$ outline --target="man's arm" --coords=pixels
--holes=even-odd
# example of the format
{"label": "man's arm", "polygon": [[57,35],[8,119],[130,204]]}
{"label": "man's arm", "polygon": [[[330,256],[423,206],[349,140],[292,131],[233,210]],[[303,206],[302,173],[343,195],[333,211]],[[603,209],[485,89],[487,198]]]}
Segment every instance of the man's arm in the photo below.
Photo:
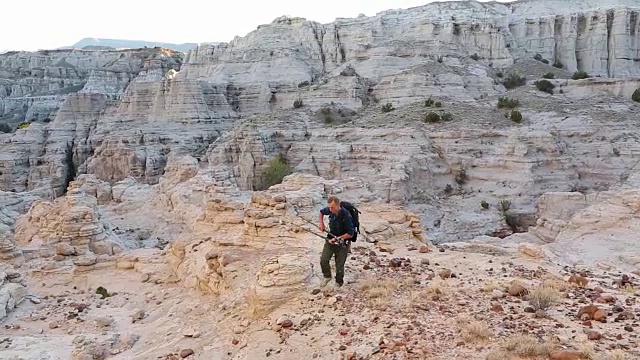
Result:
{"label": "man's arm", "polygon": [[329,211],[328,207],[326,207],[320,210],[319,221],[319,227],[320,231],[324,232],[325,230],[324,217],[325,215],[329,215],[330,211]]}

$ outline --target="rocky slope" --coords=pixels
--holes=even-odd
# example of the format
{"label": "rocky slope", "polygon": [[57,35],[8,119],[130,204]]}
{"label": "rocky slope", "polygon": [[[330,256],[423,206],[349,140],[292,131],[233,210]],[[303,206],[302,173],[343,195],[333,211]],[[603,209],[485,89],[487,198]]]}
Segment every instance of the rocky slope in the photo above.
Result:
{"label": "rocky slope", "polygon": [[[637,358],[639,250],[635,236],[638,220],[638,103],[630,99],[639,86],[637,3],[580,1],[570,3],[547,0],[507,4],[462,2],[439,3],[325,24],[283,17],[225,45],[200,47],[185,56],[163,48],[115,51],[58,51],[0,54],[0,122],[8,125],[0,135],[0,289],[1,348],[8,357],[62,359],[115,358],[298,359],[302,357],[348,359],[630,359]],[[348,259],[346,287],[317,289],[321,277],[317,264],[322,242],[313,223],[330,194],[354,202],[360,208],[363,233]],[[571,79],[577,69],[601,78]],[[271,187],[275,171],[290,174]]]}

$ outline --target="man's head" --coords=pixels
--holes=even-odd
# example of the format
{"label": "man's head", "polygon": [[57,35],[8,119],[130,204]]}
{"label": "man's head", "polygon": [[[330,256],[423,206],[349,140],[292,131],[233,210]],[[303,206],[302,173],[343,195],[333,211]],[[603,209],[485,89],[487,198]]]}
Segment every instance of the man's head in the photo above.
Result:
{"label": "man's head", "polygon": [[336,196],[332,196],[328,198],[328,205],[330,212],[332,212],[334,214],[338,214],[341,208],[340,204],[340,200]]}

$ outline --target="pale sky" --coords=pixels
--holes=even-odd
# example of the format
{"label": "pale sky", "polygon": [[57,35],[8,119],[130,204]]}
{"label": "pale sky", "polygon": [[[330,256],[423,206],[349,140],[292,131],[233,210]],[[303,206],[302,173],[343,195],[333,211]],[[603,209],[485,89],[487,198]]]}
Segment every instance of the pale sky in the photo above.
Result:
{"label": "pale sky", "polygon": [[51,49],[63,46],[69,46],[86,37],[152,41],[172,43],[198,42],[228,42],[237,35],[244,36],[261,24],[266,24],[283,15],[297,16],[324,23],[332,22],[336,17],[355,17],[362,13],[370,17],[383,10],[413,7],[432,2],[431,0],[220,0],[176,0],[172,1],[156,0],[109,0],[105,1],[85,0],[33,0],[26,2],[4,0],[2,6],[1,23],[5,33],[0,38],[0,50],[24,50]]}

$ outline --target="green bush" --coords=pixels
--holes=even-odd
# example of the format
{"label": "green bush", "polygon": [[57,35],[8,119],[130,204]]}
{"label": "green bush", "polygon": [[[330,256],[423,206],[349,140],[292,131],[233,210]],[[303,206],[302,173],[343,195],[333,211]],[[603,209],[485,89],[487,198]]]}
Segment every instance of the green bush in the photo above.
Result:
{"label": "green bush", "polygon": [[442,107],[442,103],[439,101],[437,103],[436,101],[434,105],[436,108],[440,108]]}
{"label": "green bush", "polygon": [[544,73],[543,78],[548,79],[554,79],[555,75],[553,72],[549,72],[545,74]]}
{"label": "green bush", "polygon": [[515,99],[511,99],[507,97],[499,97],[497,107],[500,108],[505,108],[512,109],[518,106],[519,106],[519,100]]}
{"label": "green bush", "polygon": [[589,77],[589,75],[584,71],[577,71],[573,74],[572,79],[575,80],[584,79]]}
{"label": "green bush", "polygon": [[453,115],[451,113],[447,112],[446,112],[441,115],[441,119],[444,121],[449,121],[453,120]]}
{"label": "green bush", "polygon": [[395,110],[395,109],[391,103],[386,103],[388,104],[383,105],[381,109],[383,113],[387,113],[392,111]]}
{"label": "green bush", "polygon": [[520,76],[518,74],[514,73],[510,73],[507,77],[507,78],[502,81],[502,84],[508,89],[513,89],[526,84],[526,77]]}
{"label": "green bush", "polygon": [[426,107],[430,107],[434,105],[434,101],[431,97],[425,101],[425,105]]}
{"label": "green bush", "polygon": [[635,90],[631,97],[632,100],[640,103],[640,88],[639,88]]}
{"label": "green bush", "polygon": [[18,129],[25,129],[29,128],[30,124],[30,122],[23,122],[18,125]]}
{"label": "green bush", "polygon": [[284,177],[290,174],[291,170],[285,159],[281,156],[274,156],[269,162],[264,172],[263,179],[264,177],[264,188],[266,189],[274,185],[281,183]]}
{"label": "green bush", "polygon": [[488,209],[489,207],[489,203],[487,201],[483,200],[481,202],[481,207],[484,209]]}
{"label": "green bush", "polygon": [[436,123],[440,121],[441,119],[440,115],[437,113],[433,112],[429,112],[426,116],[425,121],[428,123]]}
{"label": "green bush", "polygon": [[553,94],[553,90],[555,87],[555,85],[549,81],[542,79],[544,80],[539,80],[535,82],[535,84],[538,90],[549,93],[549,94]]}
{"label": "green bush", "polygon": [[512,110],[510,115],[510,119],[515,122],[519,124],[522,120],[522,115],[520,111],[516,110]]}
{"label": "green bush", "polygon": [[553,65],[552,66],[557,68],[559,69],[563,69],[564,67],[564,65],[559,61],[555,61]]}

